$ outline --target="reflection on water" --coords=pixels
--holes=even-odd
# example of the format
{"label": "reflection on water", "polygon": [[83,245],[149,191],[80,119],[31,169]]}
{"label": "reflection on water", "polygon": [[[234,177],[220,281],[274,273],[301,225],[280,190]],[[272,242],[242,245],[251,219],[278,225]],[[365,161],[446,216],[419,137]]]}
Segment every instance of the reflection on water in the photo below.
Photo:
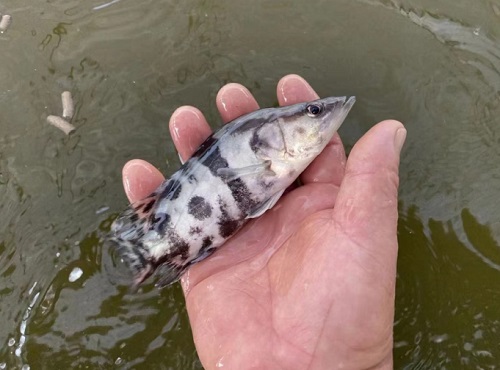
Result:
{"label": "reflection on water", "polygon": [[[0,4],[0,13],[13,15],[13,24],[0,38],[0,282],[0,368],[84,368],[202,368],[196,357],[180,286],[159,291],[150,285],[135,293],[109,282],[100,265],[102,237],[115,215],[127,203],[121,189],[120,169],[127,160],[138,157],[149,160],[169,175],[178,165],[177,155],[167,135],[166,119],[181,104],[199,105],[214,126],[220,125],[213,101],[218,88],[228,82],[241,82],[250,88],[264,107],[277,103],[274,91],[277,80],[286,73],[303,74],[322,95],[357,95],[358,103],[340,132],[348,148],[379,119],[398,118],[407,124],[408,134],[401,165],[401,200],[400,243],[394,353],[396,368],[487,368],[497,365],[499,335],[500,197],[500,4],[490,0],[400,0],[233,2],[198,0],[47,1],[7,0]],[[60,111],[60,92],[69,89],[75,101],[75,133],[68,138],[45,123],[45,116]]]}

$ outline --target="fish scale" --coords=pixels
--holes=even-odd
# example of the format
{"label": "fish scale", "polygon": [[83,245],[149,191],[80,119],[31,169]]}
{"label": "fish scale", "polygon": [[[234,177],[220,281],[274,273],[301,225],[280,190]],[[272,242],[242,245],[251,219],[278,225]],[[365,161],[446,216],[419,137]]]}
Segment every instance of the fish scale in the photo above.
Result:
{"label": "fish scale", "polygon": [[258,217],[274,206],[284,191],[321,152],[345,119],[355,101],[355,97],[332,97],[285,107],[262,109],[240,117],[229,123],[209,137],[185,164],[148,197],[129,206],[113,223],[109,239],[131,271],[135,286],[156,272],[158,278],[157,284],[163,286],[175,282],[188,267],[208,257],[220,247],[250,219]]}

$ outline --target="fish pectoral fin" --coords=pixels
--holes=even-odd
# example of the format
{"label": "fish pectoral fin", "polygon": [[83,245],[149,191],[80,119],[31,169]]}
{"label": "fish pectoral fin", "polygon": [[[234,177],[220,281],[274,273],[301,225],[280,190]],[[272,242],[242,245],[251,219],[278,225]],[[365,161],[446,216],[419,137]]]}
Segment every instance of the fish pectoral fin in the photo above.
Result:
{"label": "fish pectoral fin", "polygon": [[252,210],[251,214],[247,215],[246,219],[256,218],[260,216],[273,207],[278,201],[281,197],[285,189],[278,192],[273,195],[258,207],[253,210]]}
{"label": "fish pectoral fin", "polygon": [[274,173],[270,168],[272,162],[269,160],[262,162],[264,163],[238,168],[231,168],[225,167],[217,169],[217,173],[221,178],[227,182],[232,181],[239,178],[244,176],[262,174],[267,173],[272,176]]}

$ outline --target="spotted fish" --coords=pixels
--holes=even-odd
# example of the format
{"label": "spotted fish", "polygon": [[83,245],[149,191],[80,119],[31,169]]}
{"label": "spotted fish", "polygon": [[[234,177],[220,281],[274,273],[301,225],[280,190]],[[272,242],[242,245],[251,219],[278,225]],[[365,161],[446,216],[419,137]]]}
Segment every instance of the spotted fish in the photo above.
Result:
{"label": "spotted fish", "polygon": [[354,97],[331,97],[284,107],[258,110],[240,117],[225,125],[206,140],[186,163],[148,197],[132,204],[112,224],[110,239],[124,262],[132,271],[135,286],[139,284],[155,272],[158,277],[158,285],[164,286],[176,281],[189,266],[204,259],[210,255],[241,228],[250,219],[258,217],[275,205],[285,190],[320,153],[343,122],[355,101]]}

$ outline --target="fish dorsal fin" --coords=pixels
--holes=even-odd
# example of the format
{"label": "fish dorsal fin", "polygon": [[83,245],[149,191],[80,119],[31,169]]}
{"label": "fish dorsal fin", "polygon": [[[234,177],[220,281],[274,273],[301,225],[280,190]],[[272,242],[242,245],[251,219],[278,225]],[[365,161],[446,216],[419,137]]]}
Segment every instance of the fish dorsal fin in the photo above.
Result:
{"label": "fish dorsal fin", "polygon": [[240,178],[244,176],[253,175],[257,175],[266,173],[271,176],[275,173],[270,169],[270,167],[272,162],[269,160],[267,160],[260,164],[245,166],[247,167],[233,168],[225,167],[217,169],[217,173],[224,181],[228,182]]}
{"label": "fish dorsal fin", "polygon": [[278,192],[273,195],[260,205],[254,209],[253,209],[251,213],[246,217],[247,219],[256,218],[260,216],[273,207],[278,201],[281,197],[285,189]]}

